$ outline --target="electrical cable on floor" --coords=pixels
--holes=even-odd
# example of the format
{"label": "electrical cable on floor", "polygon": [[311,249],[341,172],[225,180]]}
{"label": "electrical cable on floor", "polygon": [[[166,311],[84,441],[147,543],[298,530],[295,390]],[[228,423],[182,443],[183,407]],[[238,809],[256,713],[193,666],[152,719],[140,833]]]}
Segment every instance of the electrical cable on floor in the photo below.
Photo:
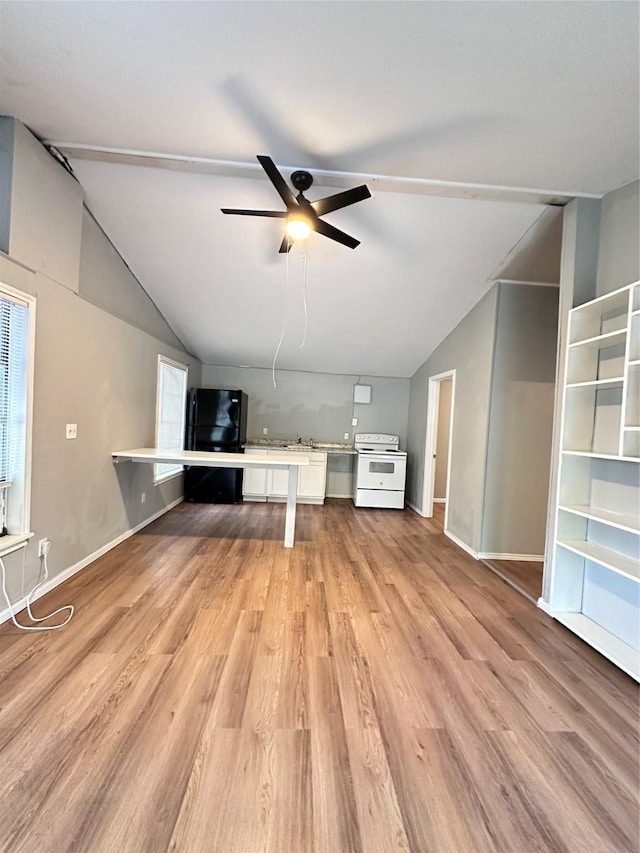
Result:
{"label": "electrical cable on floor", "polygon": [[2,590],[10,612],[12,622],[17,628],[27,631],[44,631],[55,630],[63,627],[68,624],[74,613],[74,605],[66,605],[43,617],[39,618],[34,616],[31,610],[31,604],[34,596],[37,591],[48,579],[47,557],[45,553],[41,558],[44,565],[44,578],[36,584],[27,597],[27,603],[26,608],[30,619],[34,622],[45,622],[63,611],[68,610],[69,614],[64,622],[54,625],[45,626],[35,625],[23,625],[18,622],[15,616],[6,588],[6,568],[3,560],[0,557],[0,565],[2,573]]}

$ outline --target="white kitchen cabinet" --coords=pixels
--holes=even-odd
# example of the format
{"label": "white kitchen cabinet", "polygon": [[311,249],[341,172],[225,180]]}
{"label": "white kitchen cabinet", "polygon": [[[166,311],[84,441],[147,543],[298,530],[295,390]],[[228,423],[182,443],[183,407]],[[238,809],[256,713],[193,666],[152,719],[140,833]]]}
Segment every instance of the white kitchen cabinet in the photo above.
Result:
{"label": "white kitchen cabinet", "polygon": [[299,468],[298,496],[298,500],[302,502],[317,502],[324,503],[326,484],[327,456],[326,452],[313,452],[308,454],[310,462],[309,467]]}
{"label": "white kitchen cabinet", "polygon": [[640,283],[635,283],[572,309],[570,313],[557,517],[550,600],[551,614],[636,679],[640,680],[640,446],[639,374],[640,358]]}
{"label": "white kitchen cabinet", "polygon": [[[299,456],[301,453],[309,458],[309,466],[301,467],[299,471],[297,498],[299,503],[324,503],[326,483],[327,453],[319,451],[303,451],[280,449],[254,449],[248,448],[244,453],[268,453],[268,455],[287,456]],[[270,471],[264,470],[260,471],[250,472],[255,475],[262,474],[263,478],[253,477],[243,482],[243,497],[247,500],[262,500],[285,501],[287,496],[288,476],[287,471],[277,470]]]}
{"label": "white kitchen cabinet", "polygon": [[[272,472],[265,469],[255,468],[256,469],[245,468],[243,475],[243,498],[247,499],[267,501],[267,475],[274,473],[283,474],[286,483],[288,473],[287,471]],[[255,449],[250,448],[245,450],[245,455],[264,455],[265,451],[257,448]]]}

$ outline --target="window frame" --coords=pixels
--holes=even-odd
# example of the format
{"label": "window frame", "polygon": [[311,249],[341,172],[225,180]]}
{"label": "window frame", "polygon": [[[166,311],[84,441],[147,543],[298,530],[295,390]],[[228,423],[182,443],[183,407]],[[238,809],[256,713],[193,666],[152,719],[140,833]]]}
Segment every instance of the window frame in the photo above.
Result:
{"label": "window frame", "polygon": [[[181,419],[182,449],[184,449],[184,445],[186,425],[186,412],[188,389],[188,366],[159,353],[157,365],[156,403],[155,426],[155,448],[158,449],[158,443],[160,420],[160,395],[162,366],[166,365],[184,372],[184,396]],[[154,485],[158,485],[183,474],[184,466],[176,464],[171,471],[162,471],[168,463],[160,463],[153,466],[153,479]]]}
{"label": "window frame", "polygon": [[[20,488],[21,506],[17,522],[15,518],[7,535],[0,537],[0,556],[25,545],[27,540],[34,535],[30,532],[32,476],[33,410],[35,363],[36,314],[36,297],[0,281],[0,297],[24,306],[27,313],[25,343],[25,357],[26,361],[25,386],[23,479],[21,486],[14,483],[4,490],[6,499],[10,502],[12,489]],[[7,521],[11,518],[11,511],[8,512]]]}

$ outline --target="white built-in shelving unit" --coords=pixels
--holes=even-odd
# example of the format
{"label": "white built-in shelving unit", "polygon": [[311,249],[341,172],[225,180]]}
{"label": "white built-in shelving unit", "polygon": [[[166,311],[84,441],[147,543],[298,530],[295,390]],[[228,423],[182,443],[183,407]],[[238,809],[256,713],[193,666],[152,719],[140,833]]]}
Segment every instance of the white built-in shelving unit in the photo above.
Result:
{"label": "white built-in shelving unit", "polygon": [[640,281],[573,308],[569,320],[555,542],[549,605],[553,616],[639,681],[640,676]]}

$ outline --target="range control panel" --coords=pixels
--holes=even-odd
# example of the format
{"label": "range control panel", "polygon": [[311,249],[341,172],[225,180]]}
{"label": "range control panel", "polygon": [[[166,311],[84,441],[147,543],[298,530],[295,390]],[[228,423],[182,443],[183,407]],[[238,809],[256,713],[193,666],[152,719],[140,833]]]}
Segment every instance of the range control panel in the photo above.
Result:
{"label": "range control panel", "polygon": [[388,434],[356,434],[354,437],[354,441],[356,446],[361,444],[374,445],[378,444],[383,445],[394,445],[399,446],[399,436]]}

